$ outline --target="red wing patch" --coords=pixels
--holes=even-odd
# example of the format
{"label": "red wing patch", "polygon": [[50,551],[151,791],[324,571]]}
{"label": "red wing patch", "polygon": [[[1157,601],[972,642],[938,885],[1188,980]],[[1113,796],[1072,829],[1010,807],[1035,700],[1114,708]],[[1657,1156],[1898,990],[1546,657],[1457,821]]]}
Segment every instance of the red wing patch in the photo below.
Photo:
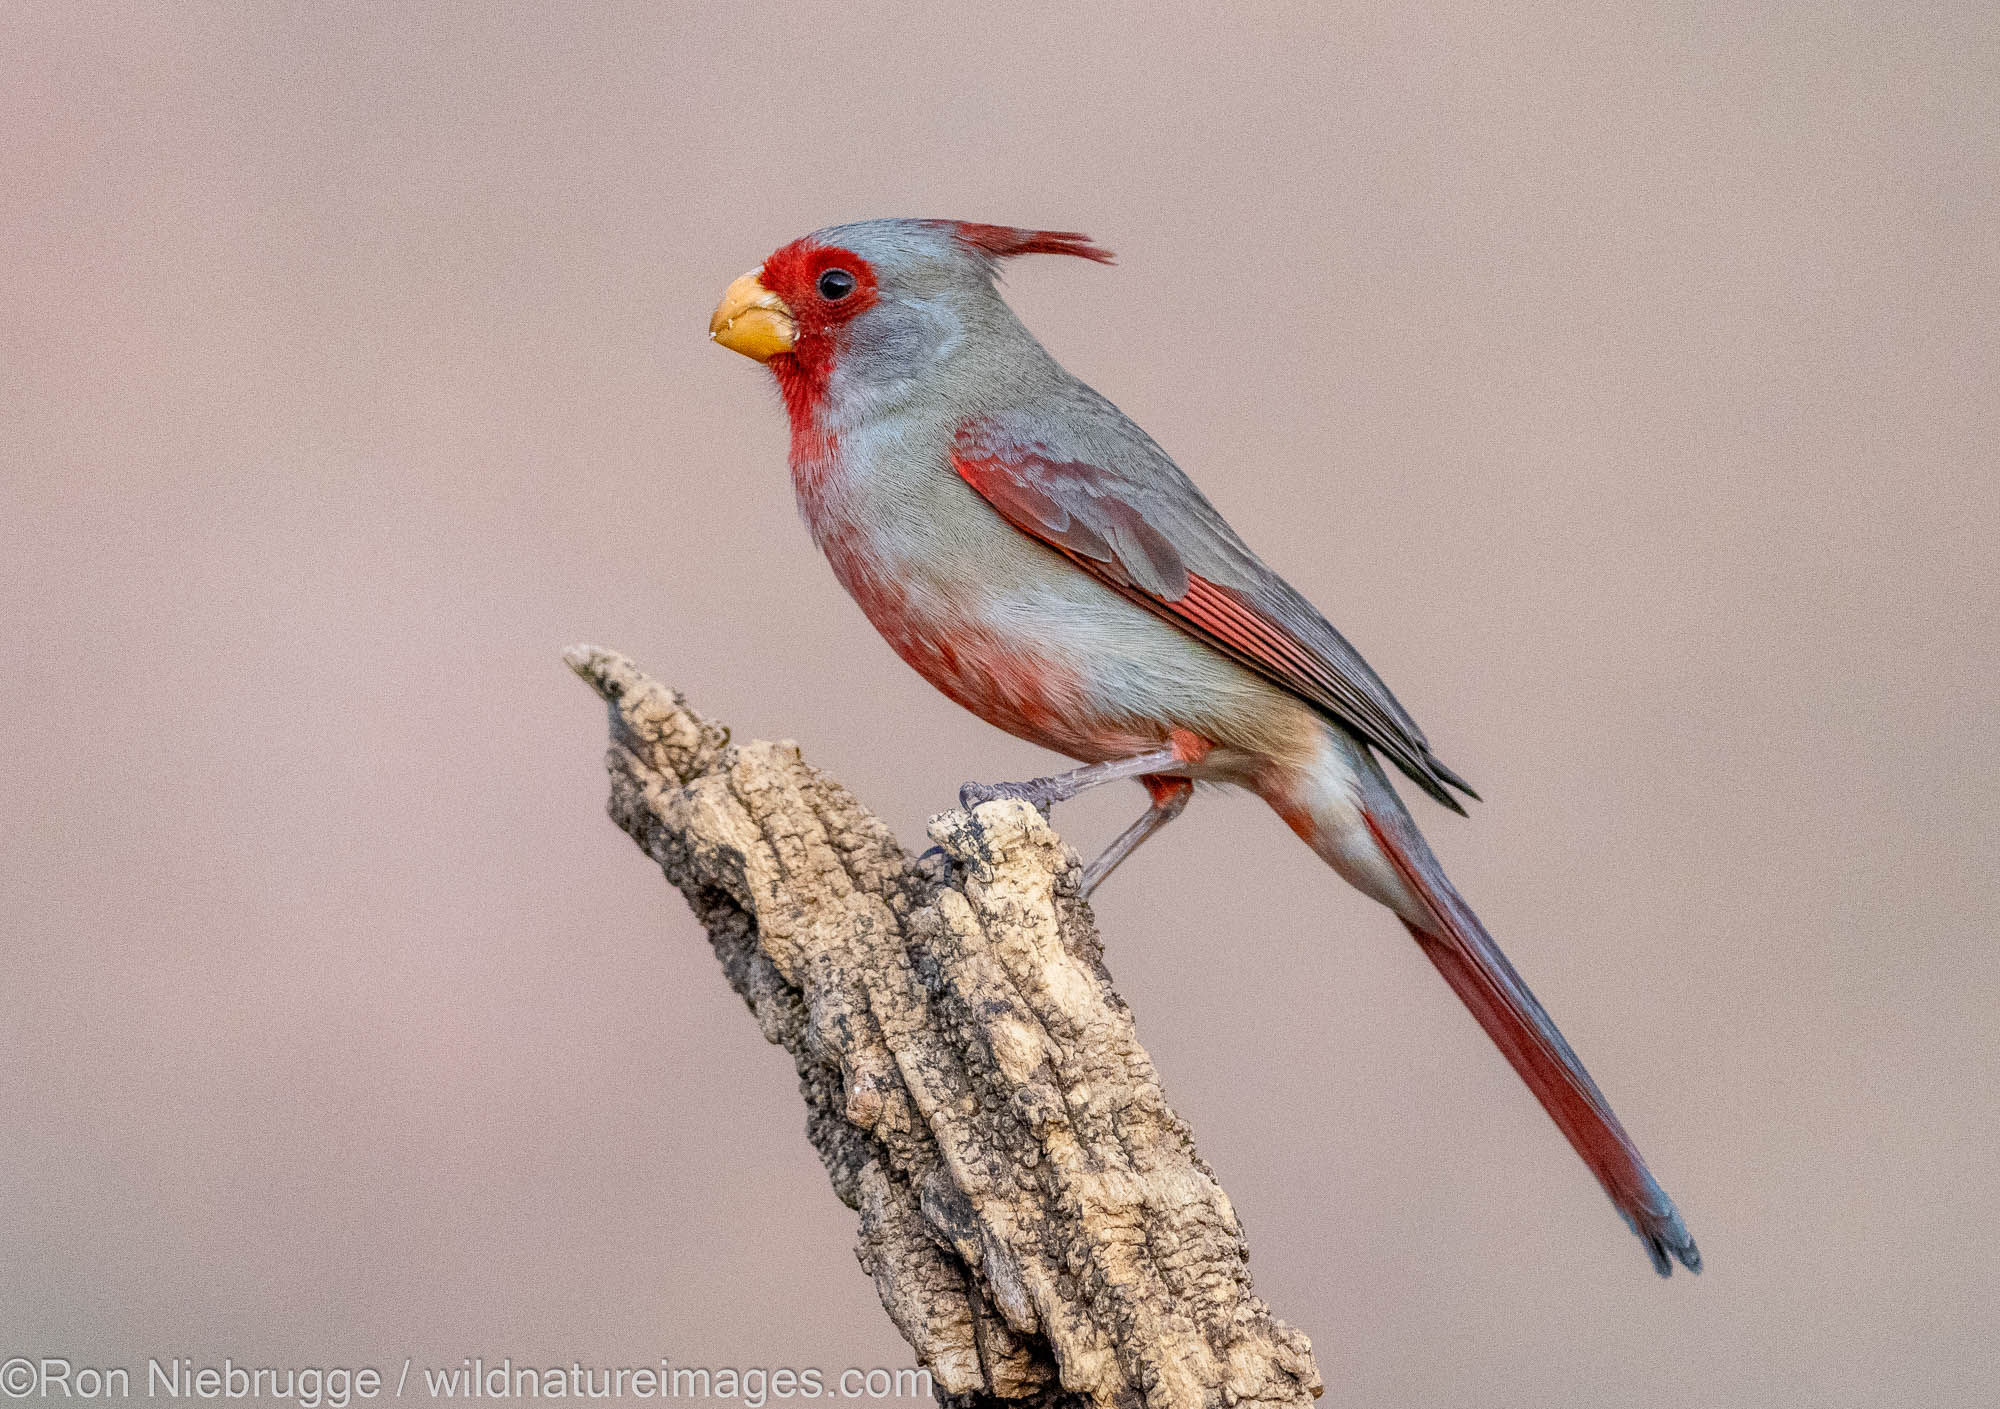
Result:
{"label": "red wing patch", "polygon": [[[959,474],[1013,524],[1060,551],[1124,593],[1306,698],[1342,706],[1342,681],[1284,627],[1235,592],[1188,571],[1175,547],[1125,499],[1110,493],[1109,477],[1088,463],[1032,460],[1017,464],[994,454],[974,455],[955,450],[952,461]],[[1087,522],[1064,502],[1056,487],[1085,494],[1092,522]]]}
{"label": "red wing patch", "polygon": [[[1171,501],[1147,515],[1150,492],[1143,484],[1086,461],[1063,458],[1039,441],[980,419],[959,428],[950,454],[955,471],[1012,525],[1062,553],[1124,595],[1353,729],[1440,803],[1462,813],[1449,787],[1474,795],[1469,785],[1435,759],[1415,725],[1339,634],[1235,541],[1216,517],[1211,524],[1198,513],[1175,514]],[[1237,562],[1254,581],[1259,572],[1269,579],[1265,589],[1226,584],[1191,570],[1189,562]]]}
{"label": "red wing patch", "polygon": [[1035,456],[1013,459],[990,453],[974,453],[962,443],[953,450],[953,465],[961,477],[1013,524],[1077,560],[1122,590],[1135,589],[1164,604],[1185,594],[1190,575],[1172,542],[1118,491],[1123,488],[1097,466],[1077,461],[1058,462]]}

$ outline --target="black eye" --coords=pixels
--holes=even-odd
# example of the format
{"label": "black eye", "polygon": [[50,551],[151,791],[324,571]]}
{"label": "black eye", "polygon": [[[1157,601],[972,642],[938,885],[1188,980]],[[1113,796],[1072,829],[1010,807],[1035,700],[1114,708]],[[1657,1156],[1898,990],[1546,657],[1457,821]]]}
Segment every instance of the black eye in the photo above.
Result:
{"label": "black eye", "polygon": [[817,288],[820,295],[831,302],[843,299],[853,292],[857,282],[853,273],[841,268],[830,268],[823,272],[817,280]]}

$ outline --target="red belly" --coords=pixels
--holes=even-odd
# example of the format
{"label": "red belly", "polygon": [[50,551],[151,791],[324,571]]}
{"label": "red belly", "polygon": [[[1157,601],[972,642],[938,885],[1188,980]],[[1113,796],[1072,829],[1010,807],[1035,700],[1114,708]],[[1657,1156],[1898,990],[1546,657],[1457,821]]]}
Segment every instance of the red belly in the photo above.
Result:
{"label": "red belly", "polygon": [[897,655],[949,698],[991,724],[1027,741],[1088,761],[1120,757],[1157,745],[1162,735],[1103,717],[1077,671],[1048,654],[1024,649],[975,624],[912,610],[909,595],[840,539],[824,544],[837,578]]}

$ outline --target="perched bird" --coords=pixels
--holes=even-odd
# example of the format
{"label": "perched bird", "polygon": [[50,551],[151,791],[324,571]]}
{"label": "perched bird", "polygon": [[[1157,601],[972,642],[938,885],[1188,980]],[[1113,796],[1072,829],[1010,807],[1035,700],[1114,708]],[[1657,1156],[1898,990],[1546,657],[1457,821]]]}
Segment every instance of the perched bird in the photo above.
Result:
{"label": "perched bird", "polygon": [[1565,1039],[1442,871],[1376,759],[1385,758],[1422,791],[1455,812],[1473,789],[1434,754],[1422,731],[1358,653],[1303,596],[1259,560],[1162,449],[1112,403],[1063,369],[1020,322],[994,287],[1001,261],[1039,252],[1112,261],[1084,235],[939,220],[888,219],[831,227],[789,243],[729,286],[709,325],[713,340],[770,367],[790,418],[790,467],[800,511],[840,582],[899,656],[952,699],[1003,730],[1081,761],[1075,770],[1022,784],[966,785],[964,802],[1019,795],[1045,808],[1099,783],[1134,777],[1149,790],[1150,807],[1084,873],[1088,889],[1186,806],[1196,780],[1232,784],[1254,791],[1338,874],[1397,915],[1592,1170],[1663,1276],[1701,1261],[1680,1216]]}

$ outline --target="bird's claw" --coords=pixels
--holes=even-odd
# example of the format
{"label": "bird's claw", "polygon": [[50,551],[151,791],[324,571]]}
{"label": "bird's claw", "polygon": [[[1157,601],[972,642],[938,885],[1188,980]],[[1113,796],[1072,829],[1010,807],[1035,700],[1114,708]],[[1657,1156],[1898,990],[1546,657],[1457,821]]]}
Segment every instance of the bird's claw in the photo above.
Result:
{"label": "bird's claw", "polygon": [[915,859],[911,867],[915,874],[930,883],[940,885],[949,881],[954,865],[953,859],[942,846],[932,846]]}
{"label": "bird's claw", "polygon": [[1048,820],[1055,798],[1046,778],[1022,782],[981,783],[966,782],[959,791],[960,806],[969,811],[983,803],[1006,798],[1014,798],[1029,802]]}

